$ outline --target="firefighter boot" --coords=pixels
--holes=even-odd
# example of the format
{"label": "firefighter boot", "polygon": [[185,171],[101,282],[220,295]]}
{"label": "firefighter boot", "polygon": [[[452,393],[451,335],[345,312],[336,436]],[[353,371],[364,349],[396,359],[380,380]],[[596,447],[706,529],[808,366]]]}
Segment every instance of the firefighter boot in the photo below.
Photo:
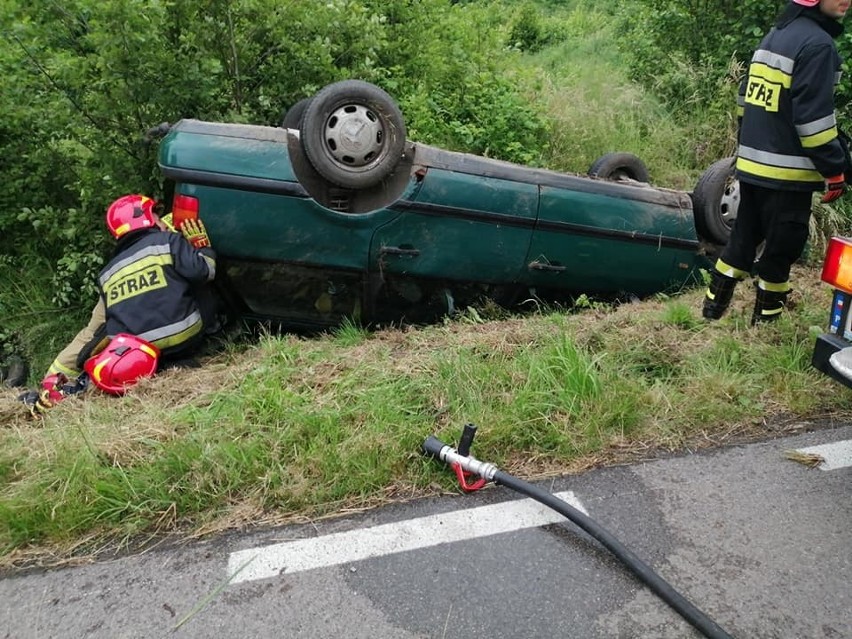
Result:
{"label": "firefighter boot", "polygon": [[756,300],[753,315],[751,321],[752,326],[756,324],[774,321],[780,317],[790,290],[781,291],[767,290],[758,284],[756,295]]}
{"label": "firefighter boot", "polygon": [[730,304],[736,284],[739,280],[735,278],[725,275],[715,270],[712,274],[712,279],[706,291],[704,301],[702,313],[705,319],[715,320],[720,319]]}

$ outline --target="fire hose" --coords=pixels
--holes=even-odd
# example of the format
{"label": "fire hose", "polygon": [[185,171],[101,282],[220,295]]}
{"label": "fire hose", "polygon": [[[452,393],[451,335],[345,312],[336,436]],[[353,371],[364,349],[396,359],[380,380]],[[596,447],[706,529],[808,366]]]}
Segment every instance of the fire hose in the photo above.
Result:
{"label": "fire hose", "polygon": [[[464,428],[457,450],[430,435],[422,444],[423,452],[449,465],[455,472],[464,491],[478,490],[491,481],[527,496],[560,513],[599,542],[627,567],[633,574],[702,634],[711,639],[733,639],[724,630],[661,577],[606,530],[582,512],[544,490],[500,470],[493,464],[481,461],[468,454],[476,431],[475,425],[467,424]],[[475,475],[480,478],[472,483],[467,481]]]}

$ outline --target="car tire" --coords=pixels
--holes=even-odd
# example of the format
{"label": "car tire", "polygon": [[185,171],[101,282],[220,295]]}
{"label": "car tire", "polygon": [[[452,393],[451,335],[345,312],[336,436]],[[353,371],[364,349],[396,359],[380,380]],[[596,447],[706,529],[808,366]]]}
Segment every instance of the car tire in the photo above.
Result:
{"label": "car tire", "polygon": [[735,176],[735,157],[728,157],[713,163],[700,177],[692,194],[695,221],[698,232],[705,239],[721,246],[726,245],[730,237],[737,214],[740,199],[739,182]]}
{"label": "car tire", "polygon": [[305,112],[312,99],[309,96],[298,101],[285,112],[282,119],[281,127],[288,129],[299,129],[302,120]]}
{"label": "car tire", "polygon": [[357,80],[347,80],[328,85],[317,93],[307,106],[300,125],[300,140],[310,163],[323,178],[336,185],[344,188],[361,189],[375,185],[392,173],[403,154],[406,132],[403,116],[397,104],[385,91],[370,83]]}
{"label": "car tire", "polygon": [[631,153],[619,152],[612,152],[604,155],[594,162],[588,172],[589,176],[619,181],[630,180],[647,183],[651,179],[646,165],[639,157]]}
{"label": "car tire", "polygon": [[0,383],[8,387],[22,387],[26,382],[28,374],[28,367],[26,361],[21,357],[13,355],[0,368]]}

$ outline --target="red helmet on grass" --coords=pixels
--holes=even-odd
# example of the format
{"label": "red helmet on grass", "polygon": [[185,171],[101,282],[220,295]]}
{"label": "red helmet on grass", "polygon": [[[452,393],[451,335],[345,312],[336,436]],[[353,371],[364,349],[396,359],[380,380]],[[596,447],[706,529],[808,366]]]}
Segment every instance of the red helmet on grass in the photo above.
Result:
{"label": "red helmet on grass", "polygon": [[160,351],[157,347],[134,335],[118,333],[100,353],[88,359],[83,366],[95,385],[105,392],[116,395],[122,395],[142,377],[150,377],[156,373]]}
{"label": "red helmet on grass", "polygon": [[135,230],[155,227],[158,219],[153,209],[156,204],[154,200],[143,195],[134,194],[121,197],[113,202],[109,207],[106,214],[106,223],[109,230],[116,240]]}

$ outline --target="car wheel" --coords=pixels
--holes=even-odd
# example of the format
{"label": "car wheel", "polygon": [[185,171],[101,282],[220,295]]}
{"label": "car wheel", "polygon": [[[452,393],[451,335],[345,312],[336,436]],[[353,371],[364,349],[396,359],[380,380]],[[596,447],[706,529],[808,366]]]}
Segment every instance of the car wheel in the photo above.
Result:
{"label": "car wheel", "polygon": [[699,234],[716,244],[724,246],[729,240],[737,215],[740,198],[739,182],[735,176],[735,157],[728,157],[714,163],[701,175],[692,195],[696,226]]}
{"label": "car wheel", "polygon": [[299,128],[305,112],[312,98],[308,97],[298,101],[285,112],[282,119],[281,127],[289,129],[297,129]]}
{"label": "car wheel", "polygon": [[649,182],[650,177],[647,167],[639,157],[630,153],[616,152],[606,154],[594,162],[588,172],[589,176],[613,180],[631,180],[639,182]]}
{"label": "car wheel", "polygon": [[306,155],[317,172],[328,181],[341,187],[360,189],[376,184],[392,173],[402,156],[405,143],[406,131],[402,114],[394,100],[379,87],[363,81],[347,80],[328,85],[316,94],[307,106],[300,125],[300,138]]}

